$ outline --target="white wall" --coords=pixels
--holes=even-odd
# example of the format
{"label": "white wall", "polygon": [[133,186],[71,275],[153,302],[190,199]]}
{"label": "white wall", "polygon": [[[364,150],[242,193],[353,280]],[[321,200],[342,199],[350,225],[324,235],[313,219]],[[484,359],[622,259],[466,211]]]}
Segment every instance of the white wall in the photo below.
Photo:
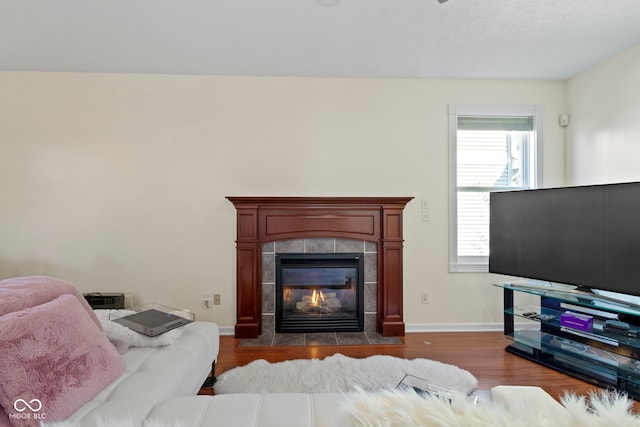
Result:
{"label": "white wall", "polygon": [[[231,327],[235,322],[235,210],[226,195],[355,195],[416,196],[405,211],[404,306],[408,328],[501,327],[502,298],[500,290],[490,285],[497,278],[488,274],[448,273],[448,104],[542,104],[545,108],[544,185],[555,186],[564,184],[564,132],[557,124],[557,116],[566,110],[564,82],[512,81],[325,79],[0,72],[0,195],[0,278],[43,273],[69,280],[83,291],[122,291],[133,294],[137,305],[153,301],[196,311],[197,317]],[[202,293],[221,292],[223,304],[211,310],[201,310]],[[421,223],[419,200],[425,196],[429,201],[431,222]],[[419,303],[421,290],[430,291],[430,305]],[[239,167],[253,171],[250,175],[237,173]]]}
{"label": "white wall", "polygon": [[572,122],[567,129],[566,158],[567,162],[566,169],[567,184],[582,185],[632,181],[640,181],[640,45],[637,45],[569,80],[567,84],[567,107]]}

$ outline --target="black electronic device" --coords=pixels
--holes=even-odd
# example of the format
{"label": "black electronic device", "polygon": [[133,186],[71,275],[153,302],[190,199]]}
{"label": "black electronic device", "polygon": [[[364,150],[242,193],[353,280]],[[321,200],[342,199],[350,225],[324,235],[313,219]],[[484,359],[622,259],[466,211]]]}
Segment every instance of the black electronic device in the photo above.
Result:
{"label": "black electronic device", "polygon": [[92,292],[82,294],[89,304],[93,309],[124,309],[125,305],[125,300],[124,293],[112,293]]}
{"label": "black electronic device", "polygon": [[640,182],[500,192],[491,192],[490,197],[490,237],[489,272],[580,286],[583,291],[602,290],[640,296]]}
{"label": "black electronic device", "polygon": [[193,322],[193,318],[187,318],[171,313],[156,309],[150,309],[139,312],[123,317],[110,319],[113,321],[140,333],[151,337],[156,336],[168,331]]}
{"label": "black electronic device", "polygon": [[603,329],[607,330],[608,329],[624,331],[625,333],[630,329],[630,325],[628,323],[615,320],[606,320],[603,325]]}
{"label": "black electronic device", "polygon": [[635,338],[637,335],[637,331],[631,329],[628,323],[615,320],[606,320],[603,325],[603,331],[612,334]]}

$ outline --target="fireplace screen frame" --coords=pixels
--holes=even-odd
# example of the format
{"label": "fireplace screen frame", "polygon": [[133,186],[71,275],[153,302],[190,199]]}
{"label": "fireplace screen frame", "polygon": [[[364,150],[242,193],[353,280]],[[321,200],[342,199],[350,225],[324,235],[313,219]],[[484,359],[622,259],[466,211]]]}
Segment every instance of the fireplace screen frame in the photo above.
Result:
{"label": "fireplace screen frame", "polygon": [[[280,333],[342,332],[364,332],[364,253],[283,253],[275,255],[275,332]],[[356,272],[356,287],[355,308],[353,316],[333,316],[329,315],[311,316],[291,316],[285,318],[284,313],[283,264],[285,268],[354,268]],[[331,286],[327,287],[319,286],[316,288],[325,288],[330,290]],[[303,286],[302,288],[315,288],[312,286]]]}

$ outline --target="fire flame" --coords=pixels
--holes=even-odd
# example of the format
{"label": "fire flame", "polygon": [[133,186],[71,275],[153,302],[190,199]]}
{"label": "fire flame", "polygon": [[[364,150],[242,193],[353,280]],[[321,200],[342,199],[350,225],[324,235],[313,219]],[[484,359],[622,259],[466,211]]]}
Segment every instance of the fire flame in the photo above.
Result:
{"label": "fire flame", "polygon": [[314,288],[313,293],[311,298],[311,302],[313,306],[317,306],[321,303],[320,302],[324,301],[324,296],[321,291],[317,291]]}

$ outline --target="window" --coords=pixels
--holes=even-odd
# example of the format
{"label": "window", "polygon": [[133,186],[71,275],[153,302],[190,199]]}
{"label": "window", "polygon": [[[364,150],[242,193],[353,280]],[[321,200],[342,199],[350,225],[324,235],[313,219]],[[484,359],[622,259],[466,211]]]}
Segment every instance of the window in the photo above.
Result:
{"label": "window", "polygon": [[542,110],[541,106],[491,106],[453,105],[449,107],[450,129],[450,249],[449,272],[488,272],[489,232],[489,192],[496,191],[537,188],[541,178]]}

